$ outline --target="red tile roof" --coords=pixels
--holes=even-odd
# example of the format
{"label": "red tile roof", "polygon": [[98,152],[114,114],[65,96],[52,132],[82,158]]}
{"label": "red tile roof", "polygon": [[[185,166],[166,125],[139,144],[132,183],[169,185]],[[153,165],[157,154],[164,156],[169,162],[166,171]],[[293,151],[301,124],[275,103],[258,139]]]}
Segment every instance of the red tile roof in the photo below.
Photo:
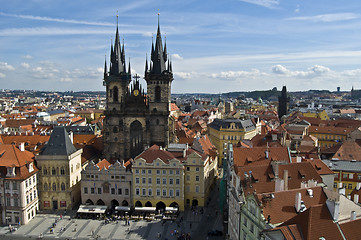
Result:
{"label": "red tile roof", "polygon": [[361,236],[361,218],[351,221],[350,221],[340,224],[340,227],[347,240],[359,240]]}
{"label": "red tile roof", "polygon": [[103,170],[105,168],[107,170],[111,164],[105,159],[104,159],[100,161],[96,164],[99,168],[99,170]]}
{"label": "red tile roof", "polygon": [[268,162],[272,160],[275,161],[281,161],[290,162],[290,158],[287,147],[269,147],[268,150],[268,158],[267,160],[266,155],[267,147],[260,147],[246,148],[236,147],[233,149],[234,153],[234,165],[237,166],[242,166],[254,164],[268,164]]}
{"label": "red tile roof", "polygon": [[350,160],[348,161],[354,160],[361,161],[361,146],[355,142],[353,141],[348,140],[348,141],[343,142],[339,149],[338,150],[334,155],[332,158],[336,158],[340,160]]}
{"label": "red tile roof", "polygon": [[170,152],[163,150],[161,150],[159,146],[155,145],[153,145],[153,146],[147,149],[135,158],[135,160],[142,158],[142,159],[146,160],[147,163],[151,163],[158,158],[162,160],[164,163],[168,164],[170,160],[175,158]]}

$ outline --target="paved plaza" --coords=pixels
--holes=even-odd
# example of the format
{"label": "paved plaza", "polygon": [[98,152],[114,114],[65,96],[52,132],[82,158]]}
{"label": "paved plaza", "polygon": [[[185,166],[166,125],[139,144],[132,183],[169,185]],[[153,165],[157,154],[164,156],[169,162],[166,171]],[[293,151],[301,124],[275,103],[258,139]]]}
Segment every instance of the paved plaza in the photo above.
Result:
{"label": "paved plaza", "polygon": [[[16,231],[10,232],[8,226],[0,227],[0,239],[26,239],[30,238],[35,239],[42,235],[44,239],[154,239],[173,240],[178,238],[174,233],[175,230],[181,233],[190,234],[191,238],[199,240],[204,239],[225,239],[220,236],[207,236],[208,231],[215,230],[223,230],[222,223],[222,217],[218,210],[218,197],[215,190],[213,196],[208,206],[204,210],[203,214],[198,211],[193,211],[190,208],[180,213],[176,221],[168,221],[163,224],[161,220],[157,220],[149,222],[143,220],[135,221],[131,221],[129,226],[125,224],[125,221],[111,222],[107,224],[100,220],[84,219],[74,219],[75,212],[71,212],[59,219],[62,212],[54,213],[40,213],[29,223],[18,228]],[[53,229],[53,233],[49,232],[56,220],[56,225]],[[183,221],[179,222],[182,217]]]}

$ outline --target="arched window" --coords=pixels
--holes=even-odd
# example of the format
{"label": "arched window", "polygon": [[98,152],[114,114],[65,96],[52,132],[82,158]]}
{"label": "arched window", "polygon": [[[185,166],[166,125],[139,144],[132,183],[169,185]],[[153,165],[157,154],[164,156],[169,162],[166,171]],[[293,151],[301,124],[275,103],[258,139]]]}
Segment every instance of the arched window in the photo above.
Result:
{"label": "arched window", "polygon": [[61,175],[65,175],[65,170],[62,166],[60,172]]}
{"label": "arched window", "polygon": [[118,102],[118,88],[119,87],[115,86],[113,88],[113,100],[114,102]]}
{"label": "arched window", "polygon": [[65,184],[63,182],[61,185],[61,191],[65,191]]}
{"label": "arched window", "polygon": [[46,182],[44,185],[44,191],[48,191],[48,184]]}
{"label": "arched window", "polygon": [[52,188],[53,191],[56,191],[56,185],[57,184],[53,183]]}
{"label": "arched window", "polygon": [[155,89],[155,100],[156,102],[160,102],[161,100],[161,87],[160,86],[156,86]]}
{"label": "arched window", "polygon": [[54,167],[52,169],[52,175],[56,175],[56,171]]}

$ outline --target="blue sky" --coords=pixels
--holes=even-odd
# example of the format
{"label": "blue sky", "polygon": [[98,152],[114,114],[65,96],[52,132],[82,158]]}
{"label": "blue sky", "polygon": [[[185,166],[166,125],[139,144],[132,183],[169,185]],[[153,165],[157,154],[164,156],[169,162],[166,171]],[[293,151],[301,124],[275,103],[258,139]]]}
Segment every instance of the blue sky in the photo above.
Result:
{"label": "blue sky", "polygon": [[167,48],[173,63],[174,81],[172,87],[172,93],[192,93],[264,90],[276,87],[280,90],[284,84],[290,91],[314,89],[324,89],[335,90],[340,85],[341,90],[361,89],[361,1],[357,0],[341,1],[315,0],[189,0],[175,1],[171,0],[117,1],[79,0],[74,1],[42,0],[0,0],[0,88],[13,89],[56,90],[64,91],[71,90],[104,90],[102,79],[105,54],[109,56],[111,39],[114,40],[117,10],[119,15],[119,32],[125,43],[126,59],[130,59],[133,74],[137,73],[143,75],[146,55],[150,53],[152,38],[157,28],[157,14],[159,8],[162,37],[166,36]]}

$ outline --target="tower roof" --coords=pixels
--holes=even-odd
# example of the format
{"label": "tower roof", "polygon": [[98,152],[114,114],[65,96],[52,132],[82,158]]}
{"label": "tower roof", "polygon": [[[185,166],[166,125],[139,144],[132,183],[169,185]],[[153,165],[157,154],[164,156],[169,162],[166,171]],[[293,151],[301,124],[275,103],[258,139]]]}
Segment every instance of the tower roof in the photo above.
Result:
{"label": "tower roof", "polygon": [[155,45],[154,47],[152,42],[152,50],[151,59],[153,63],[153,68],[152,66],[151,72],[155,74],[161,74],[166,70],[166,66],[165,62],[167,61],[166,53],[166,49],[167,48],[163,49],[162,39],[161,36],[159,20],[159,13],[158,16],[158,26],[156,40]]}
{"label": "tower roof", "polygon": [[77,151],[73,144],[72,143],[65,128],[66,127],[54,127],[53,131],[48,142],[44,147],[40,155],[69,155]]}

